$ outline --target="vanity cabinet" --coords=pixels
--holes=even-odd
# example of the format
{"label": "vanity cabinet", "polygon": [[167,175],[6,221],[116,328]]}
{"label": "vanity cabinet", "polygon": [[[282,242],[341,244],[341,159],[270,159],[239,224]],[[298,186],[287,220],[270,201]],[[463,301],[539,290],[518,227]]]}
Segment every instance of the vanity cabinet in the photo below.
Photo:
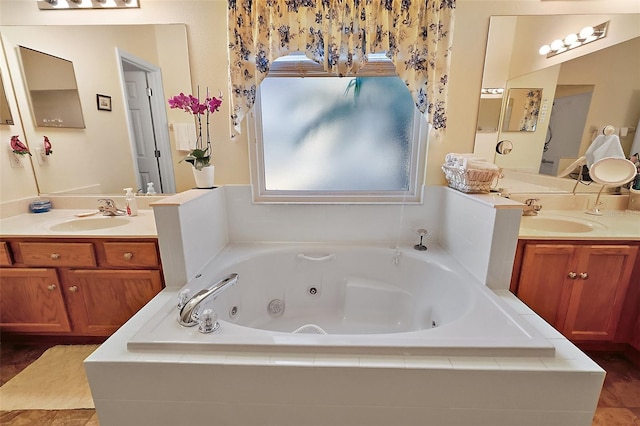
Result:
{"label": "vanity cabinet", "polygon": [[0,329],[4,332],[40,334],[61,334],[77,336],[109,336],[114,332],[159,292],[164,287],[156,239],[138,240],[113,239],[9,239],[1,242],[5,248],[7,261],[0,270]]}
{"label": "vanity cabinet", "polygon": [[615,336],[638,253],[638,244],[608,244],[600,243],[548,241],[526,242],[520,241],[518,248],[511,289],[522,301],[569,339],[573,341],[613,341]]}

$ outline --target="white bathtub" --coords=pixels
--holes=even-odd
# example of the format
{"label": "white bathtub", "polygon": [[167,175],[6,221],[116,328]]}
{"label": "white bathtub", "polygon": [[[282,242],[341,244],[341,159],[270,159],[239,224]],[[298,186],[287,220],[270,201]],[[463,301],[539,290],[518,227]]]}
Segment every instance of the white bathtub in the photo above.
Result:
{"label": "white bathtub", "polygon": [[555,348],[533,328],[496,297],[491,290],[477,281],[444,253],[435,248],[422,253],[410,247],[398,249],[380,246],[273,244],[234,244],[227,247],[195,278],[185,286],[195,292],[214,283],[231,273],[239,274],[238,282],[205,305],[219,314],[220,330],[210,334],[201,334],[196,327],[183,327],[177,323],[178,311],[175,303],[167,304],[128,341],[128,349],[235,351],[396,354],[518,356],[552,356]]}

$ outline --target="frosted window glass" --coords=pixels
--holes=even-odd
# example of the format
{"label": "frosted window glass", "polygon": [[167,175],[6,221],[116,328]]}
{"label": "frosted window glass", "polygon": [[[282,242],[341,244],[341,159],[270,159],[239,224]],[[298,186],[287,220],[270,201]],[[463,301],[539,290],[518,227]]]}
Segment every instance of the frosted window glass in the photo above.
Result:
{"label": "frosted window glass", "polygon": [[265,190],[385,191],[404,191],[409,190],[413,144],[414,103],[409,92],[399,77],[330,78],[311,78],[289,77],[266,78],[261,85],[262,142],[263,146]]}

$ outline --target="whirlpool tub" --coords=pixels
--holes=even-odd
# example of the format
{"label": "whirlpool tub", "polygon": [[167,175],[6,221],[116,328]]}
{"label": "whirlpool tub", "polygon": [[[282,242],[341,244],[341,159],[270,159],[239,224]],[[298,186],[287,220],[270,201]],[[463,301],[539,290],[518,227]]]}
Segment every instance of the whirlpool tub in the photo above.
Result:
{"label": "whirlpool tub", "polygon": [[179,324],[177,302],[166,305],[129,340],[128,349],[231,351],[342,353],[515,356],[552,356],[555,348],[530,325],[497,298],[493,292],[469,274],[446,254],[436,248],[421,252],[410,247],[390,248],[385,246],[261,244],[231,244],[219,253],[198,276],[184,286],[194,293],[233,273],[239,274],[237,282],[203,305],[200,312],[208,307],[217,314],[220,326],[217,331],[207,334],[200,333],[197,327],[185,327]]}

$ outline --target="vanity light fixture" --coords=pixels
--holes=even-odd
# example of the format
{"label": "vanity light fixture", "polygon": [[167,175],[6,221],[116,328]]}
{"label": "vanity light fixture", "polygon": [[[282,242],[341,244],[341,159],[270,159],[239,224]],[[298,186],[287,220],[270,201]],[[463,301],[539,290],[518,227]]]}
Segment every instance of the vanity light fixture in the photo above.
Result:
{"label": "vanity light fixture", "polygon": [[37,3],[40,10],[58,10],[81,9],[107,9],[130,8],[139,8],[139,0],[37,0]]}
{"label": "vanity light fixture", "polygon": [[564,39],[555,39],[549,44],[541,46],[538,53],[549,58],[559,54],[587,44],[605,37],[607,32],[609,21],[593,27],[585,27],[577,33],[568,34]]}
{"label": "vanity light fixture", "polygon": [[504,88],[482,88],[481,91],[481,97],[488,97],[486,98],[493,97],[499,97],[503,96]]}

